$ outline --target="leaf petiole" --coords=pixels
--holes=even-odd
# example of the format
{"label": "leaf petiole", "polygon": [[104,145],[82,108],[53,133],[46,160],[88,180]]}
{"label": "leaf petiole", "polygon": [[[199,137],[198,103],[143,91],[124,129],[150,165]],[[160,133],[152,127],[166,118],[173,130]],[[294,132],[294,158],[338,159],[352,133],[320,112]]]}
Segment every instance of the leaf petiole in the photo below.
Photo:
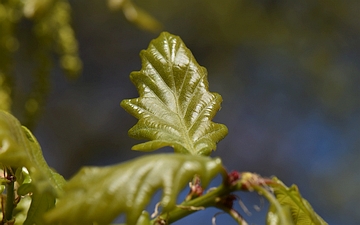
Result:
{"label": "leaf petiole", "polygon": [[5,213],[5,217],[6,218],[2,219],[6,221],[4,222],[13,221],[13,211],[15,207],[15,195],[14,184],[16,180],[15,176],[13,175],[12,174],[12,170],[10,169],[6,169],[7,173],[6,178],[8,182],[6,182],[6,191],[7,195],[6,198]]}

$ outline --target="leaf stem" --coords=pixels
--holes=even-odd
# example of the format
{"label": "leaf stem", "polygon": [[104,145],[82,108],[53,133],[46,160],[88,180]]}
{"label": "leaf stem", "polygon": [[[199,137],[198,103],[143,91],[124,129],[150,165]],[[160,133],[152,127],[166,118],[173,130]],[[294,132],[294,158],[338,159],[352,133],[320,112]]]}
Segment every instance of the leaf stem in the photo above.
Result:
{"label": "leaf stem", "polygon": [[217,207],[222,210],[226,213],[230,215],[239,225],[248,225],[248,224],[240,214],[235,210],[231,208],[231,209],[224,207]]}
{"label": "leaf stem", "polygon": [[239,225],[247,225],[247,222],[243,218],[233,207],[234,196],[230,193],[237,191],[255,191],[267,198],[271,204],[273,204],[277,211],[280,219],[280,224],[287,224],[287,218],[280,204],[271,192],[266,188],[270,180],[266,178],[261,177],[256,174],[247,172],[241,173],[234,171],[227,175],[228,176],[225,181],[218,187],[197,198],[181,203],[180,207],[177,207],[169,212],[163,212],[156,218],[152,220],[150,224],[157,224],[156,222],[160,220],[165,220],[169,224],[181,219],[197,211],[198,210],[191,210],[200,207],[206,208],[211,207],[215,207],[220,209],[231,216]]}
{"label": "leaf stem", "polygon": [[[217,200],[233,191],[234,191],[230,186],[222,184],[220,186],[213,190],[212,190],[201,196],[192,200],[181,203],[181,206],[186,206],[184,207],[177,207],[173,210],[169,212],[165,212],[159,215],[159,217],[164,219],[166,220],[168,224],[170,224],[187,216],[197,211],[195,210],[189,210],[183,209],[187,206],[198,207],[216,207]],[[158,218],[156,218],[152,220],[150,224],[154,224]]]}
{"label": "leaf stem", "polygon": [[5,214],[5,221],[12,221],[13,219],[13,211],[15,207],[14,200],[15,202],[15,189],[14,191],[15,176],[12,175],[12,173],[11,169],[7,169],[7,173],[6,177],[7,179],[6,188],[7,198],[6,196]]}

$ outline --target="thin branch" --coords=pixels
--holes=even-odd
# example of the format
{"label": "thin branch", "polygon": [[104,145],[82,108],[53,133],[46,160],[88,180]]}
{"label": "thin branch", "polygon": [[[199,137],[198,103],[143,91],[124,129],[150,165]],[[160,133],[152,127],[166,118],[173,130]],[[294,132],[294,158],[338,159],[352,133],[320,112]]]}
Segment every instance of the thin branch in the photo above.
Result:
{"label": "thin branch", "polygon": [[2,219],[6,221],[4,222],[13,221],[13,211],[15,207],[15,195],[14,184],[16,179],[12,172],[11,168],[5,170],[7,171],[6,177],[7,181],[6,186],[6,195],[7,193],[5,208],[5,217],[6,218]]}
{"label": "thin branch", "polygon": [[[230,187],[226,185],[222,184],[217,188],[197,198],[181,203],[180,205],[169,212],[165,212],[161,213],[158,217],[163,218],[167,220],[168,224],[170,224],[187,216],[198,211],[183,209],[186,208],[192,207],[195,208],[205,207],[203,208],[211,207],[215,207],[217,202],[218,201],[216,201],[219,197],[224,196],[231,192]],[[156,217],[155,219],[153,219],[151,224],[152,224],[156,221]]]}
{"label": "thin branch", "polygon": [[264,196],[269,202],[275,206],[279,216],[281,224],[286,224],[286,216],[282,209],[280,204],[274,196],[267,184],[271,181],[256,174],[247,172],[241,173],[234,171],[232,171],[220,186],[216,188],[212,188],[207,192],[201,196],[190,200],[182,202],[179,206],[168,212],[161,213],[158,217],[153,219],[150,224],[154,224],[160,218],[170,224],[187,216],[197,211],[191,210],[184,210],[190,208],[196,209],[201,208],[215,207],[220,209],[231,216],[239,225],[246,225],[248,224],[244,219],[233,207],[233,201],[236,199],[232,193],[236,191],[255,191]]}

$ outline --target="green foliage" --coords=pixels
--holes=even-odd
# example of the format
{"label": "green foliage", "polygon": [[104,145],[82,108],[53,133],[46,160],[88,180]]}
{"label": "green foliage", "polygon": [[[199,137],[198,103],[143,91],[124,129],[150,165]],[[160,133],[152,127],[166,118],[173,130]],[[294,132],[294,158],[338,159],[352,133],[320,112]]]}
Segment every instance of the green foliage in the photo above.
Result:
{"label": "green foliage", "polygon": [[[270,179],[248,172],[240,173],[236,171],[227,173],[219,158],[213,159],[207,156],[216,148],[216,144],[227,134],[227,128],[223,125],[211,121],[220,107],[221,95],[208,91],[207,74],[205,68],[199,66],[190,51],[178,37],[165,32],[151,42],[147,50],[141,51],[142,65],[141,71],[131,73],[131,79],[139,91],[140,98],[125,100],[120,104],[140,121],[128,132],[132,137],[149,139],[150,141],[134,146],[135,150],[149,151],[170,145],[175,151],[183,154],[158,154],[142,157],[116,165],[103,167],[84,167],[68,182],[48,166],[42,154],[40,146],[30,131],[21,125],[15,117],[4,111],[0,111],[0,163],[4,169],[4,177],[0,178],[0,191],[7,194],[3,218],[0,224],[22,223],[26,225],[61,224],[110,224],[118,215],[125,213],[127,225],[147,225],[170,224],[196,211],[208,207],[215,207],[229,214],[239,225],[247,225],[246,221],[233,207],[235,200],[234,191],[255,191],[265,197],[271,203],[266,220],[267,225],[289,224],[300,225],[308,224],[315,225],[327,224],[314,211],[308,202],[302,198],[295,184],[289,188],[276,178]],[[160,201],[161,211],[151,221],[149,214],[143,210],[159,188],[163,193]],[[204,192],[204,189],[217,174],[222,174],[223,182],[219,186]],[[180,203],[176,203],[179,192],[189,183],[190,189],[188,196]]]}
{"label": "green foliage", "polygon": [[204,67],[199,66],[192,54],[179,37],[164,32],[156,39],[151,42],[147,50],[143,50],[140,54],[142,61],[142,67],[141,71],[131,73],[130,78],[138,90],[140,97],[135,99],[123,100],[121,106],[127,111],[139,119],[139,122],[129,131],[129,135],[135,138],[142,138],[152,140],[148,142],[134,146],[133,150],[151,151],[166,146],[170,146],[174,148],[175,152],[191,154],[209,155],[216,147],[216,143],[226,136],[228,131],[225,125],[213,123],[211,120],[219,109],[222,99],[220,95],[216,93],[212,93],[208,91],[207,73]]}
{"label": "green foliage", "polygon": [[0,110],[10,111],[12,101],[11,98],[11,87],[10,82],[11,78],[0,71]]}
{"label": "green foliage", "polygon": [[19,185],[17,192],[21,197],[31,193],[32,202],[28,211],[27,218],[24,224],[41,224],[42,218],[42,214],[47,211],[55,205],[55,200],[58,194],[62,192],[62,187],[65,182],[64,178],[60,175],[54,172],[47,164],[42,154],[41,148],[35,138],[27,128],[21,126],[18,120],[10,114],[0,110],[0,141],[1,145],[0,158],[0,164],[6,168],[13,168],[18,171],[14,175],[18,178],[17,182]]}
{"label": "green foliage", "polygon": [[11,70],[13,63],[12,57],[13,52],[17,50],[19,45],[17,38],[15,36],[15,25],[19,20],[20,8],[20,1],[7,1],[6,3],[2,1],[0,4],[0,62],[0,110],[10,111],[12,103],[12,89],[13,79],[11,75]]}
{"label": "green foliage", "polygon": [[29,0],[25,1],[17,0],[1,1],[0,4],[0,103],[0,109],[10,112],[12,109],[12,100],[14,96],[14,67],[16,66],[12,59],[14,54],[19,50],[20,46],[19,41],[23,37],[16,37],[17,30],[21,28],[20,23],[26,19],[31,20],[32,28],[32,34],[26,41],[29,43],[27,47],[32,50],[29,59],[33,64],[32,81],[28,81],[31,88],[24,103],[22,111],[23,115],[22,121],[28,128],[33,128],[41,112],[42,107],[45,103],[48,94],[50,89],[50,73],[53,67],[52,60],[54,51],[59,57],[60,65],[69,78],[76,78],[80,73],[82,69],[82,64],[78,54],[78,45],[72,28],[70,24],[71,20],[70,13],[71,9],[67,0]]}
{"label": "green foliage", "polygon": [[142,157],[119,165],[104,167],[85,167],[65,185],[65,195],[58,203],[56,209],[51,212],[46,216],[51,224],[63,223],[66,224],[81,224],[95,222],[102,224],[108,224],[113,220],[121,213],[126,213],[127,219],[127,224],[135,224],[142,212],[154,193],[160,188],[163,190],[161,202],[164,212],[167,212],[175,207],[177,195],[194,176],[196,174],[201,177],[202,183],[205,187],[213,177],[219,173],[226,174],[219,159],[212,159],[207,157],[175,154],[161,154]]}
{"label": "green foliage", "polygon": [[[0,141],[2,145],[0,153],[0,163],[8,167],[17,168],[26,167],[29,172],[34,185],[40,184],[38,186],[40,189],[42,181],[53,187],[56,192],[60,191],[62,186],[65,182],[65,180],[50,168],[43,157],[40,146],[35,138],[27,128],[21,126],[18,120],[10,114],[0,110]],[[29,181],[29,178],[25,178],[23,183],[27,183],[26,180]]]}

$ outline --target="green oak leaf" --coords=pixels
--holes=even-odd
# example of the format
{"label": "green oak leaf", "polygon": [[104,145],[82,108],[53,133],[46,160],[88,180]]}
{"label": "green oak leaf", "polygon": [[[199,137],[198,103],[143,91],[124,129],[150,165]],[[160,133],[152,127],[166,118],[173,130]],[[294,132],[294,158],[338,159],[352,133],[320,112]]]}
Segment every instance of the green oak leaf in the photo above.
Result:
{"label": "green oak leaf", "polygon": [[219,109],[222,99],[220,95],[216,93],[212,93],[208,91],[207,71],[197,63],[191,52],[179,37],[163,32],[158,38],[151,41],[147,50],[142,50],[140,54],[142,61],[142,69],[131,73],[130,77],[139,92],[140,98],[122,100],[121,106],[128,112],[139,119],[138,123],[128,131],[131,137],[150,140],[150,141],[133,146],[133,150],[148,151],[152,151],[165,146],[170,146],[174,148],[175,152],[197,155],[209,155],[212,151],[216,149],[216,143],[225,137],[228,131],[225,125],[215,123],[211,121]]}
{"label": "green oak leaf", "polygon": [[[227,174],[221,163],[221,159],[213,159],[203,156],[199,156],[179,154],[158,154],[138,158],[118,165],[103,167],[86,167],[82,169],[64,186],[64,194],[57,203],[56,207],[48,212],[45,216],[46,221],[50,224],[110,224],[119,214],[126,213],[126,223],[130,225],[136,224],[142,212],[156,191],[162,189],[161,207],[165,213],[176,207],[177,194],[193,179],[194,175],[198,175],[201,179],[203,187],[206,187],[214,176],[220,173],[225,177]],[[137,224],[147,224],[143,217],[143,222]]]}
{"label": "green oak leaf", "polygon": [[65,183],[65,179],[50,168],[43,157],[40,145],[30,131],[21,125],[19,121],[12,115],[4,111],[0,111],[0,164],[7,167],[16,168],[16,176],[18,176],[17,182],[19,183],[18,194],[23,196],[29,193],[31,193],[32,202],[31,202],[24,225],[41,224],[43,214],[55,205],[56,198],[62,191],[62,187]]}
{"label": "green oak leaf", "polygon": [[282,206],[287,208],[290,210],[292,218],[294,225],[327,225],[327,223],[315,212],[311,206],[308,201],[303,198],[302,197],[296,185],[292,185],[290,188],[285,185],[279,180],[275,177],[273,179],[274,183],[269,185],[272,189],[277,199]]}

